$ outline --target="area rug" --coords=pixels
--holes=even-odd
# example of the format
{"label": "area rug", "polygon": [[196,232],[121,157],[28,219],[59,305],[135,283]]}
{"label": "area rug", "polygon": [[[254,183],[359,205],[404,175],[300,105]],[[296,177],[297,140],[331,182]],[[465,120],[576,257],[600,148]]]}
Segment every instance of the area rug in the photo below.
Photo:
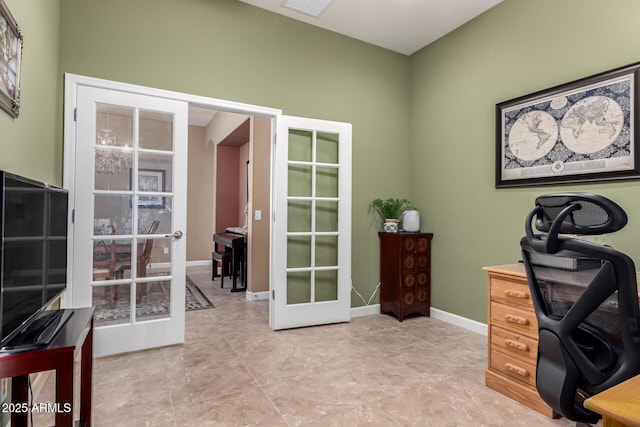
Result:
{"label": "area rug", "polygon": [[[156,283],[149,283],[146,295],[136,305],[136,316],[138,319],[145,318],[166,317],[170,312],[169,301],[169,296],[166,290],[165,286],[154,286]],[[127,319],[130,317],[130,308],[128,298],[118,298],[114,308],[109,307],[107,301],[96,301],[96,309],[94,317],[96,322],[106,322]],[[212,308],[215,307],[198,286],[194,283],[192,279],[186,276],[185,291],[185,310],[188,311]]]}
{"label": "area rug", "polygon": [[186,289],[185,310],[187,311],[198,310],[203,309],[212,308],[215,306],[213,304],[196,284],[192,280],[189,276],[186,276]]}

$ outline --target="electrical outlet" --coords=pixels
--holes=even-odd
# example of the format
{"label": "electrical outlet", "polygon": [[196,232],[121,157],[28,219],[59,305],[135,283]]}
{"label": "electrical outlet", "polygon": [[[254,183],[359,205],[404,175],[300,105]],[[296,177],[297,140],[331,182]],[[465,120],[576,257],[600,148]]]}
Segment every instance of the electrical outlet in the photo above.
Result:
{"label": "electrical outlet", "polygon": [[254,217],[256,221],[258,221],[262,219],[262,211],[260,210],[255,210],[255,214]]}
{"label": "electrical outlet", "polygon": [[169,248],[167,247],[163,247],[163,252],[164,254],[168,254],[169,252]]}

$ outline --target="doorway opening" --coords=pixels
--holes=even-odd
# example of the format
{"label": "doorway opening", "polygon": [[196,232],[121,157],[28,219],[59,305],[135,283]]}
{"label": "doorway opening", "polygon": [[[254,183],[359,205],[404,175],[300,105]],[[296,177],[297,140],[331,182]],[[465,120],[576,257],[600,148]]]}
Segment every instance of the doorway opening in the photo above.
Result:
{"label": "doorway opening", "polygon": [[217,267],[215,287],[224,284],[224,291],[229,292],[233,286],[232,277],[224,277],[221,281],[222,265],[212,262],[212,253],[216,248],[213,240],[214,234],[229,233],[240,236],[244,243],[242,267],[237,270],[237,288],[247,288],[246,298],[250,300],[267,299],[269,287],[270,215],[270,196],[272,125],[270,118],[189,105],[188,187],[187,198],[187,271],[196,269],[201,279],[204,266],[211,268],[211,279],[213,283],[213,269]]}

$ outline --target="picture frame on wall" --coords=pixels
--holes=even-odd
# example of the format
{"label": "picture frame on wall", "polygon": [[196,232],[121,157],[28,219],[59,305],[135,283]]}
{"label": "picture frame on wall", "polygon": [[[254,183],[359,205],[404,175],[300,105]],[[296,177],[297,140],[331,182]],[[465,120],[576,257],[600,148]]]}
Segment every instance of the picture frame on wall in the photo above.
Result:
{"label": "picture frame on wall", "polygon": [[496,104],[496,159],[495,188],[507,187],[640,178],[639,139],[637,128],[639,122],[637,101],[640,88],[640,63],[636,63]]}
{"label": "picture frame on wall", "polygon": [[0,107],[14,118],[18,117],[20,105],[20,72],[23,43],[23,36],[19,27],[4,1],[0,0]]}
{"label": "picture frame on wall", "polygon": [[[138,174],[138,191],[142,193],[156,193],[165,191],[165,170],[147,169],[139,169]],[[150,208],[165,209],[165,200],[164,196],[154,194],[146,195],[140,194],[138,197],[138,208]]]}

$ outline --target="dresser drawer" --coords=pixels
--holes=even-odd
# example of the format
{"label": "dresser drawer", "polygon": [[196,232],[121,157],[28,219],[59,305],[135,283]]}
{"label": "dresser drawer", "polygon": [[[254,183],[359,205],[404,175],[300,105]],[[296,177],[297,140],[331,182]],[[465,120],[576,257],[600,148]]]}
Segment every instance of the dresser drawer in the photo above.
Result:
{"label": "dresser drawer", "polygon": [[489,315],[488,323],[489,329],[488,368],[484,375],[486,385],[515,400],[550,417],[555,418],[559,416],[540,397],[536,388],[536,370],[538,347],[538,327],[525,270],[522,263],[482,268],[489,273],[487,286]]}
{"label": "dresser drawer", "polygon": [[531,363],[535,364],[537,360],[537,352],[538,344],[537,340],[524,335],[494,326],[491,326],[491,348],[506,354],[516,359],[521,360],[527,363]]}
{"label": "dresser drawer", "polygon": [[517,379],[533,386],[535,386],[536,380],[536,360],[529,362],[512,357],[508,354],[504,353],[497,348],[492,346],[490,352],[491,368],[500,372],[512,378]]}
{"label": "dresser drawer", "polygon": [[492,301],[490,305],[491,317],[491,324],[501,326],[504,328],[518,332],[524,333],[531,337],[537,337],[538,331],[537,319],[534,312],[531,310],[520,308],[499,303]]}
{"label": "dresser drawer", "polygon": [[522,283],[507,280],[496,277],[492,277],[490,283],[490,295],[491,299],[513,303],[533,308],[529,286],[526,282]]}

